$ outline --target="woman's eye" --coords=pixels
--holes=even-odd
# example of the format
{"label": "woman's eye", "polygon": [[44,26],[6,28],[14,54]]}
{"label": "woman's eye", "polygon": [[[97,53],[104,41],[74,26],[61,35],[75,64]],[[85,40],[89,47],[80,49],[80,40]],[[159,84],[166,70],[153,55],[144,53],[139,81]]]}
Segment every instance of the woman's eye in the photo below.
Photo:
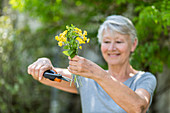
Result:
{"label": "woman's eye", "polygon": [[110,43],[110,41],[104,41],[104,43]]}
{"label": "woman's eye", "polygon": [[124,43],[121,41],[116,41],[116,43]]}

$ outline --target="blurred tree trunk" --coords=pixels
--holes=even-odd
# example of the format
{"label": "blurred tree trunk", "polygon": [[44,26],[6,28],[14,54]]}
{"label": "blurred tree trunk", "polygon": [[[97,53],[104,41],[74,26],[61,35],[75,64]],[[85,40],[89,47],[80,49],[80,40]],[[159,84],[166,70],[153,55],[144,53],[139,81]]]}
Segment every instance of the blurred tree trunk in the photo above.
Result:
{"label": "blurred tree trunk", "polygon": [[169,83],[170,79],[170,69],[166,66],[164,66],[163,71],[162,73],[158,74],[157,79],[157,83],[158,83],[156,92],[154,96],[152,107],[151,111],[153,112],[151,113],[170,113],[170,81]]}
{"label": "blurred tree trunk", "polygon": [[58,92],[58,90],[57,89],[52,87],[51,90],[51,97],[50,108],[49,113],[59,113],[59,102],[57,101],[59,97]]}

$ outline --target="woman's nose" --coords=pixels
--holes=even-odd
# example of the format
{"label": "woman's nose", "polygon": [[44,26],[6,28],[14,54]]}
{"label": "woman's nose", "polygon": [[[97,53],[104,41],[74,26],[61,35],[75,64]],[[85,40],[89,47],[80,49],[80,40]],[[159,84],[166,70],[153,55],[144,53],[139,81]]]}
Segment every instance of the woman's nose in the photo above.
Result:
{"label": "woman's nose", "polygon": [[116,48],[115,43],[110,43],[108,50],[112,51],[115,50],[116,50]]}

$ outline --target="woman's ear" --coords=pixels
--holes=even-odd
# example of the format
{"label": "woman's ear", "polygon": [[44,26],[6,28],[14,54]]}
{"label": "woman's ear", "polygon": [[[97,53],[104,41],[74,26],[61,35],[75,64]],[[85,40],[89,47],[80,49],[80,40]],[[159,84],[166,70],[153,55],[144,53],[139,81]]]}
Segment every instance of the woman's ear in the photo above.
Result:
{"label": "woman's ear", "polygon": [[135,37],[135,39],[132,45],[131,52],[132,54],[134,52],[137,46],[138,42],[138,41]]}

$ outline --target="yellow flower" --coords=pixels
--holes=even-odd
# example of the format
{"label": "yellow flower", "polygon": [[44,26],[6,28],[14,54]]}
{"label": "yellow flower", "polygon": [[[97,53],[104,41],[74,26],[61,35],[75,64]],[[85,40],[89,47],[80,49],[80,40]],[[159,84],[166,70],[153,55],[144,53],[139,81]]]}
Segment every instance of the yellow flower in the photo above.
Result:
{"label": "yellow flower", "polygon": [[67,38],[65,37],[63,37],[62,41],[65,42],[67,41]]}
{"label": "yellow flower", "polygon": [[59,36],[55,36],[55,40],[59,41]]}
{"label": "yellow flower", "polygon": [[83,36],[82,32],[79,32],[79,35],[82,37]]}
{"label": "yellow flower", "polygon": [[79,46],[80,49],[82,49],[82,46]]}
{"label": "yellow flower", "polygon": [[83,41],[84,40],[79,37],[78,37],[75,39],[79,41],[79,44],[85,44],[85,42]]}
{"label": "yellow flower", "polygon": [[87,35],[87,31],[85,29],[83,35]]}
{"label": "yellow flower", "polygon": [[75,29],[74,27],[75,30],[80,31],[80,29],[76,27]]}
{"label": "yellow flower", "polygon": [[82,34],[82,30],[76,27],[77,28],[73,28],[77,31],[74,32],[81,34]]}
{"label": "yellow flower", "polygon": [[59,37],[63,37],[63,35],[64,34],[60,33]]}
{"label": "yellow flower", "polygon": [[83,40],[86,41],[87,39],[88,38],[83,35]]}
{"label": "yellow flower", "polygon": [[78,34],[78,31],[72,31],[74,32]]}
{"label": "yellow flower", "polygon": [[66,35],[68,31],[66,29],[63,33],[63,37],[64,36]]}
{"label": "yellow flower", "polygon": [[59,41],[58,44],[61,48],[62,45],[62,41]]}
{"label": "yellow flower", "polygon": [[78,40],[80,42],[83,40],[79,37],[77,37],[76,40]]}
{"label": "yellow flower", "polygon": [[87,40],[87,43],[91,42],[90,41],[89,37]]}

